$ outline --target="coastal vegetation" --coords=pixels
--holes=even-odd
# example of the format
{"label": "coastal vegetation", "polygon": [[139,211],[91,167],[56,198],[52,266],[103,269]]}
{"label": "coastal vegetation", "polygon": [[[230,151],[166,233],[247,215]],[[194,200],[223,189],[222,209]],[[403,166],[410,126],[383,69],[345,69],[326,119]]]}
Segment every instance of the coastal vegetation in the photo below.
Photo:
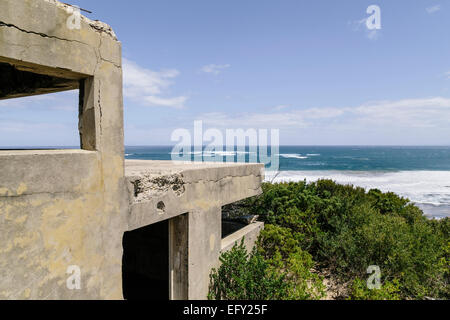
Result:
{"label": "coastal vegetation", "polygon": [[[328,179],[310,183],[305,181],[273,184],[263,183],[263,194],[233,205],[233,210],[240,215],[259,215],[259,220],[266,222],[256,247],[252,252],[247,253],[243,245],[237,245],[229,252],[222,255],[220,268],[212,270],[209,299],[319,299],[324,298],[386,300],[409,299],[449,299],[450,259],[450,219],[432,220],[426,218],[421,210],[408,200],[391,193],[384,193],[375,189],[369,191],[349,185],[340,185]],[[378,266],[380,273],[380,287],[370,289],[367,284],[369,266]],[[340,292],[329,293],[333,288],[341,288]],[[333,286],[324,286],[331,282]]]}

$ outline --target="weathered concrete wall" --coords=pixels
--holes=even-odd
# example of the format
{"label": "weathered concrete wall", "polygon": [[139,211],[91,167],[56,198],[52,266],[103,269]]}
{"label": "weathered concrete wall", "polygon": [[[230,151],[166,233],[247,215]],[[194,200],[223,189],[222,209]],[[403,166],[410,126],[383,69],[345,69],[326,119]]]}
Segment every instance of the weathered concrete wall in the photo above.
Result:
{"label": "weathered concrete wall", "polygon": [[[122,236],[127,227],[126,214],[128,207],[125,195],[123,151],[123,127],[121,46],[108,26],[82,18],[80,30],[67,28],[66,22],[70,14],[65,5],[51,0],[1,0],[0,5],[0,62],[10,63],[18,69],[70,79],[82,80],[84,84],[80,118],[81,144],[86,151],[0,151],[0,299],[118,299],[122,298],[121,278]],[[75,264],[81,268],[81,290],[69,290],[66,285],[67,267]]]}
{"label": "weathered concrete wall", "polygon": [[244,242],[244,245],[247,250],[247,252],[251,252],[258,239],[259,235],[261,231],[264,227],[264,223],[260,222],[257,222],[250,224],[230,235],[221,240],[221,248],[220,252],[222,253],[231,250],[235,244],[240,244],[243,238]]}

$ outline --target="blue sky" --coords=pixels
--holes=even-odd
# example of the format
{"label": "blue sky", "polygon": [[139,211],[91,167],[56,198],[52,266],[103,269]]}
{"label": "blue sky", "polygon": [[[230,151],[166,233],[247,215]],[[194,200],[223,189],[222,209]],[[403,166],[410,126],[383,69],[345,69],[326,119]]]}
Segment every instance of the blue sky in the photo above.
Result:
{"label": "blue sky", "polygon": [[[193,120],[203,120],[205,128],[253,128],[280,129],[280,144],[307,145],[448,145],[450,134],[450,3],[442,0],[348,1],[252,0],[161,0],[139,1],[74,0],[70,2],[92,11],[87,17],[104,21],[112,26],[123,46],[125,137],[126,145],[171,144],[170,135],[177,128],[193,129]],[[77,118],[77,96],[72,92],[0,102],[0,146],[78,145]],[[381,29],[375,31],[366,29],[367,6],[377,4],[381,10]]]}

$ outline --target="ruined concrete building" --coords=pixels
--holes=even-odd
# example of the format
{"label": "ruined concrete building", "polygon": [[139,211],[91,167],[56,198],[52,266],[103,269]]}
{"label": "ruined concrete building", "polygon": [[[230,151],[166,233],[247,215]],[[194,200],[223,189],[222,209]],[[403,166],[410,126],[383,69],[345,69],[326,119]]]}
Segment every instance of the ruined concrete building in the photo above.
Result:
{"label": "ruined concrete building", "polygon": [[[259,164],[178,163],[169,161],[124,161],[123,116],[121,45],[109,25],[80,16],[79,28],[68,28],[68,20],[73,14],[73,8],[54,0],[0,0],[0,100],[75,89],[79,89],[79,130],[81,142],[81,150],[0,150],[0,299],[119,299],[140,297],[162,299],[206,299],[211,268],[217,266],[220,253],[245,236],[246,245],[251,247],[262,227],[262,223],[251,224],[222,239],[221,234],[221,206],[261,193],[263,169]],[[69,285],[76,275],[75,285]]]}

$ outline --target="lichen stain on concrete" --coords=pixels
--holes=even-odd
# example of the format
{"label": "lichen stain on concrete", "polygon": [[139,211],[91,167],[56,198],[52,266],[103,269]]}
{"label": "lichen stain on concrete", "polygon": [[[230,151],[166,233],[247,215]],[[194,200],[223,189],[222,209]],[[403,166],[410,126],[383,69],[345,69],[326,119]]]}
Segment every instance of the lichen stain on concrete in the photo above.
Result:
{"label": "lichen stain on concrete", "polygon": [[[49,285],[49,281],[55,280],[60,282],[67,279],[66,269],[70,265],[80,265],[87,290],[91,289],[99,280],[96,271],[103,262],[103,255],[94,248],[99,245],[97,237],[99,236],[95,231],[101,212],[102,197],[95,195],[87,195],[81,198],[73,200],[58,199],[55,202],[45,206],[41,210],[41,224],[37,232],[33,238],[15,240],[20,244],[24,244],[33,242],[35,249],[37,245],[40,253],[37,260],[30,261],[30,265],[46,274],[39,282],[37,289],[44,289]],[[30,243],[29,248],[34,248]],[[87,206],[92,210],[86,210]],[[43,293],[47,290],[41,290]]]}
{"label": "lichen stain on concrete", "polygon": [[214,251],[215,245],[215,236],[216,235],[212,234],[211,233],[209,241],[210,245],[210,250],[211,252]]}
{"label": "lichen stain on concrete", "polygon": [[26,300],[27,299],[29,298],[31,293],[31,289],[30,288],[26,288],[24,291],[23,296]]}
{"label": "lichen stain on concrete", "polygon": [[11,252],[11,251],[13,248],[13,243],[11,242],[8,244],[7,244],[5,248],[1,249],[0,250],[0,254],[3,254]]}
{"label": "lichen stain on concrete", "polygon": [[2,187],[1,189],[0,187],[0,196],[8,196],[9,194],[9,189],[7,188]]}
{"label": "lichen stain on concrete", "polygon": [[19,196],[25,193],[27,190],[28,189],[26,184],[22,182],[18,187],[16,191],[16,195]]}
{"label": "lichen stain on concrete", "polygon": [[[49,255],[46,260],[48,271],[52,274],[65,274],[68,265],[73,264],[78,264],[84,268],[94,265],[102,259],[101,256],[92,252],[86,253],[86,251],[91,251],[95,244],[89,245],[86,242],[93,236],[89,234],[89,228],[95,227],[99,222],[101,214],[99,214],[102,203],[102,198],[95,195],[87,195],[81,198],[73,200],[67,200],[59,199],[49,206],[42,209],[42,223],[40,228],[44,246],[45,249]],[[69,250],[70,254],[64,255],[65,249]]]}
{"label": "lichen stain on concrete", "polygon": [[0,197],[5,196],[19,196],[25,193],[27,190],[28,189],[26,184],[22,182],[23,183],[20,183],[15,192],[10,190],[9,189],[4,187],[0,188]]}

